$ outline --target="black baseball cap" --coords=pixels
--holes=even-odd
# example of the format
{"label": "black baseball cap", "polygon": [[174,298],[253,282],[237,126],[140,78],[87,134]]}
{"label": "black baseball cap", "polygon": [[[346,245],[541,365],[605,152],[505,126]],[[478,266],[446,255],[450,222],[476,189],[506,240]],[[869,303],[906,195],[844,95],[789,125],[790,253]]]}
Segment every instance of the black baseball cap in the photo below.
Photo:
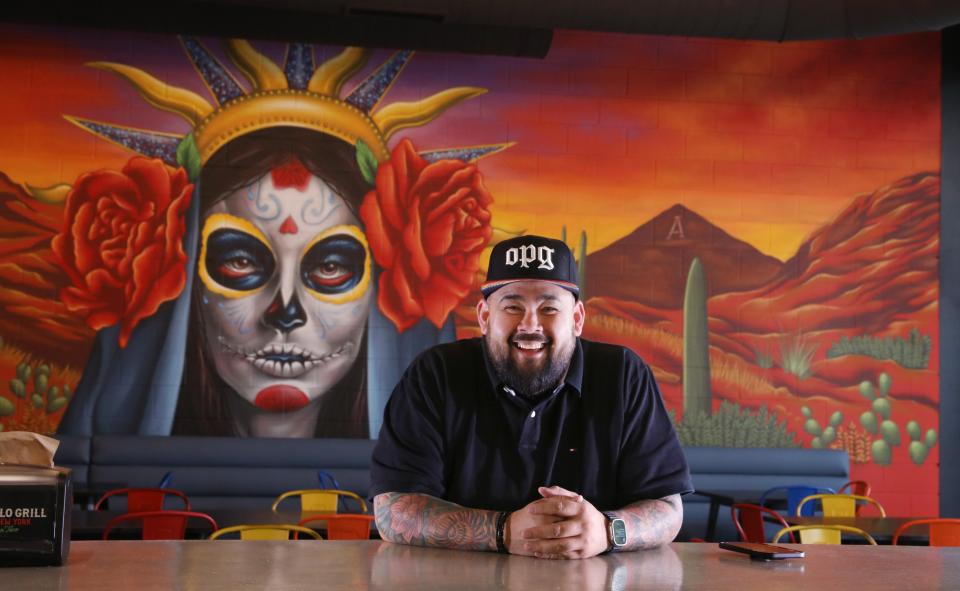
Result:
{"label": "black baseball cap", "polygon": [[575,298],[579,298],[576,264],[572,253],[567,245],[560,240],[534,235],[526,235],[505,240],[494,246],[491,254],[485,283],[480,288],[485,299],[498,289],[509,283],[526,280],[538,280],[551,282],[573,293]]}

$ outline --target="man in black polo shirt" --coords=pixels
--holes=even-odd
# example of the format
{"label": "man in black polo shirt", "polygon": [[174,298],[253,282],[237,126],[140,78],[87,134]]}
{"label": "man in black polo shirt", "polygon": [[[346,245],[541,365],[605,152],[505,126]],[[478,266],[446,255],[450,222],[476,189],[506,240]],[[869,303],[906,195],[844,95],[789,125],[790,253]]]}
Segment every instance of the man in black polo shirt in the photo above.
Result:
{"label": "man in black polo shirt", "polygon": [[388,541],[418,545],[498,551],[549,558],[585,558],[605,551],[648,548],[672,541],[682,522],[681,495],[692,491],[687,465],[650,368],[628,348],[580,340],[586,311],[579,297],[574,258],[564,242],[536,236],[523,236],[499,243],[493,250],[477,313],[482,337],[440,345],[421,354],[407,370],[389,400],[372,461],[372,491],[379,534]]}

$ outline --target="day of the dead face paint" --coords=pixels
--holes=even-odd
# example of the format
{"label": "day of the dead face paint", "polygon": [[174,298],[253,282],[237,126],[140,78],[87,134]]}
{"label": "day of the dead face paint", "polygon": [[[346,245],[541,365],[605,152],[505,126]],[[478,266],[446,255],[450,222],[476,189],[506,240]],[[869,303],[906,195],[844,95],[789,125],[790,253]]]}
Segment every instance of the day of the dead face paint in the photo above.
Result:
{"label": "day of the dead face paint", "polygon": [[344,202],[324,181],[308,173],[296,183],[274,171],[220,200],[205,213],[198,270],[202,285],[202,311],[208,354],[221,378],[247,401],[263,411],[294,411],[305,407],[331,389],[347,374],[357,357],[371,303],[371,262],[367,244],[357,219]]}

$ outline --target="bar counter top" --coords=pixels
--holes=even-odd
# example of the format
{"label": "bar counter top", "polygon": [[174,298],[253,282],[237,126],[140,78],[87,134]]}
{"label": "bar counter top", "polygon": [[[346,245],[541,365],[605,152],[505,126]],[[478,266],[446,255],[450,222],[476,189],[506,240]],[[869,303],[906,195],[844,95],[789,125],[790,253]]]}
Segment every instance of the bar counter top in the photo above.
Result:
{"label": "bar counter top", "polygon": [[806,551],[806,558],[763,562],[704,543],[675,543],[655,550],[612,554],[579,561],[553,561],[488,553],[412,547],[377,541],[197,541],[96,541],[72,543],[67,565],[60,567],[17,567],[0,569],[0,588],[22,591],[44,590],[103,591],[138,589],[288,590],[299,589],[349,590],[494,589],[552,589],[586,591],[605,589],[694,589],[733,590],[861,589],[878,590],[960,589],[960,548],[792,545]]}

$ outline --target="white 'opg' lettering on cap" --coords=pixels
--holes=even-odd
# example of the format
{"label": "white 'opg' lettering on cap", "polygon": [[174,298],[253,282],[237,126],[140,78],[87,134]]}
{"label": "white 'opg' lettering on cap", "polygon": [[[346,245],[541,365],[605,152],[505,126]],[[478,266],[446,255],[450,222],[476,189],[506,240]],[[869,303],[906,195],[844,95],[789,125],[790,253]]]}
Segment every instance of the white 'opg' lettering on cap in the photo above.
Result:
{"label": "white 'opg' lettering on cap", "polygon": [[554,269],[552,258],[555,249],[545,246],[536,247],[538,246],[529,244],[516,247],[510,248],[505,251],[505,265],[509,266],[513,266],[519,263],[522,268],[529,268],[529,263],[539,262],[538,268],[543,269],[550,270]]}

